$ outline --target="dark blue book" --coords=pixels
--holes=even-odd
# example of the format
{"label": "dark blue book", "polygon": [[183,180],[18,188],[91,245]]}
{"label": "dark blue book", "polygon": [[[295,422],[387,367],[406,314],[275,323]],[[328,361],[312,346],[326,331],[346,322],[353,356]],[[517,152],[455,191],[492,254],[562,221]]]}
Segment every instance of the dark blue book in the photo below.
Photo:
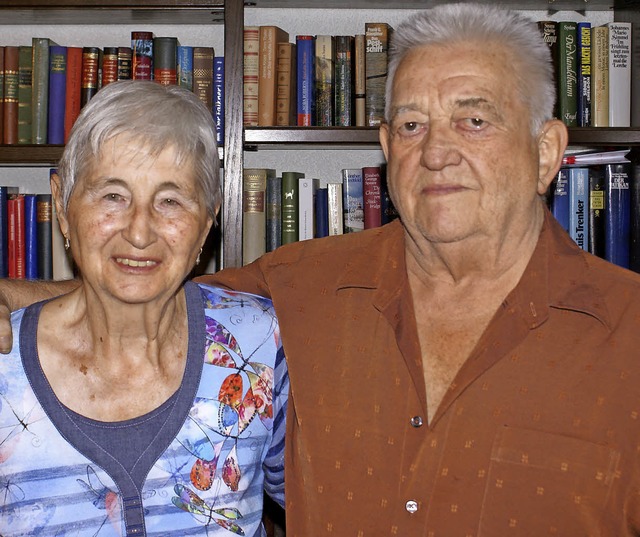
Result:
{"label": "dark blue book", "polygon": [[591,126],[591,22],[577,22],[577,34],[578,78],[578,126],[583,127],[587,127]]}
{"label": "dark blue book", "polygon": [[569,233],[573,240],[584,250],[588,250],[588,236],[589,190],[589,177],[588,168],[584,167],[577,167],[573,168],[569,168],[569,202],[570,206],[569,219]]}
{"label": "dark blue book", "polygon": [[589,173],[590,190],[589,201],[589,217],[588,219],[589,231],[588,241],[589,245],[589,252],[601,258],[605,258],[605,216],[606,212],[605,193],[605,179],[604,168],[601,166],[589,166]]}
{"label": "dark blue book", "polygon": [[216,141],[219,147],[222,146],[224,139],[224,57],[218,56],[214,56],[213,75],[213,113],[216,129]]}
{"label": "dark blue book", "polygon": [[37,199],[35,194],[25,194],[24,199],[25,251],[25,278],[31,280],[38,279],[38,241],[37,218]]}
{"label": "dark blue book", "polygon": [[64,144],[66,89],[67,67],[67,46],[51,45],[49,48],[49,90],[48,111],[47,134],[47,143],[60,145]]}
{"label": "dark blue book", "polygon": [[193,46],[177,45],[177,75],[178,85],[187,89],[193,91]]}
{"label": "dark blue book", "polygon": [[279,176],[268,176],[266,186],[266,252],[272,251],[281,245],[281,234],[282,216],[281,212],[282,202],[282,178]]}
{"label": "dark blue book", "polygon": [[37,235],[38,257],[38,279],[49,280],[53,279],[53,270],[52,261],[53,257],[52,248],[52,194],[38,194],[36,198],[37,204]]}
{"label": "dark blue book", "polygon": [[298,126],[313,126],[315,123],[315,98],[314,94],[315,88],[315,49],[314,36],[308,35],[298,35],[296,38],[296,45],[297,64],[296,68],[297,78],[297,98],[296,105]]}
{"label": "dark blue book", "polygon": [[17,187],[0,186],[0,278],[4,278],[8,277],[8,228],[7,205],[7,201],[10,195],[16,194],[19,191]]}
{"label": "dark blue book", "polygon": [[629,268],[630,238],[630,224],[631,220],[630,207],[630,192],[631,164],[605,164],[605,176],[606,200],[607,206],[605,214],[605,259],[621,267]]}
{"label": "dark blue book", "polygon": [[569,232],[569,214],[570,210],[569,195],[569,173],[568,169],[564,168],[559,171],[557,176],[553,183],[551,193],[551,211],[553,215],[566,231]]}
{"label": "dark blue book", "polygon": [[328,222],[328,191],[326,187],[321,187],[316,191],[315,204],[315,216],[316,238],[325,237],[329,235]]}

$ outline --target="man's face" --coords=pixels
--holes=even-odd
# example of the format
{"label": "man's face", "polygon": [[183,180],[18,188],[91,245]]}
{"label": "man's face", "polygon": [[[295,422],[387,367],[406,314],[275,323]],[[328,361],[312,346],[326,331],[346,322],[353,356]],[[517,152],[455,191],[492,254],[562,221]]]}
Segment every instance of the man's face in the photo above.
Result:
{"label": "man's face", "polygon": [[390,123],[381,128],[381,142],[387,158],[390,195],[409,233],[415,237],[423,237],[431,243],[449,243],[482,236],[498,240],[509,235],[509,230],[530,223],[538,200],[546,185],[538,185],[538,148],[536,140],[530,133],[530,115],[517,90],[513,74],[513,59],[500,44],[463,43],[450,46],[428,46],[411,51],[400,64],[394,81]]}

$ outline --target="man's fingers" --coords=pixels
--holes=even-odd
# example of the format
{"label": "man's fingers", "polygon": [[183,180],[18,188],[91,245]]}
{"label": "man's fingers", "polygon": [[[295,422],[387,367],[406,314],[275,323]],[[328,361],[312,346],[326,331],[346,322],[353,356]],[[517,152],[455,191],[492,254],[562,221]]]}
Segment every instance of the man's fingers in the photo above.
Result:
{"label": "man's fingers", "polygon": [[11,351],[13,340],[10,319],[11,313],[8,307],[4,304],[0,303],[0,353],[6,354]]}

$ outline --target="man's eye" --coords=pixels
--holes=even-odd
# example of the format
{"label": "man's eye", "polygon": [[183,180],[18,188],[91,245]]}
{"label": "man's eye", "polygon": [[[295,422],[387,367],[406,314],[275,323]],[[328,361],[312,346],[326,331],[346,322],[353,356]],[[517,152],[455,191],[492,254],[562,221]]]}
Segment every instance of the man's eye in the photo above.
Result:
{"label": "man's eye", "polygon": [[403,134],[415,134],[421,130],[423,124],[419,122],[412,121],[408,122],[400,123],[399,132]]}
{"label": "man's eye", "polygon": [[482,128],[486,126],[486,122],[482,119],[480,118],[474,117],[472,118],[467,118],[465,121],[469,127],[475,130],[481,129]]}

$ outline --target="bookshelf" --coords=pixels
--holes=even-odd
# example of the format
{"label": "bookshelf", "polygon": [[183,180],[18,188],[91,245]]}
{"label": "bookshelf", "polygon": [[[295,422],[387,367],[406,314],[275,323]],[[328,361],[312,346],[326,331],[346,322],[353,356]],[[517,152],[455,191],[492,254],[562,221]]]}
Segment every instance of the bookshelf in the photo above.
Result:
{"label": "bookshelf", "polygon": [[[374,10],[396,16],[404,10],[417,10],[433,5],[422,0],[402,0],[391,2],[384,0],[324,0],[321,11],[314,0],[160,0],[138,0],[127,3],[117,0],[0,0],[0,26],[10,31],[11,25],[125,25],[140,27],[155,24],[202,26],[213,34],[224,32],[225,79],[225,143],[221,150],[224,170],[224,200],[221,217],[223,254],[223,267],[240,266],[242,262],[242,245],[240,240],[242,227],[242,170],[246,160],[254,158],[257,152],[262,154],[284,152],[299,157],[303,149],[305,155],[321,150],[356,151],[379,151],[377,129],[362,127],[303,128],[291,127],[255,127],[242,129],[242,64],[243,26],[259,12],[265,24],[280,24],[282,13],[296,12],[323,13],[323,20],[310,21],[317,27],[322,23],[330,29],[332,20],[337,22],[343,12],[357,10],[366,13]],[[503,4],[517,9],[554,14],[561,11],[573,12],[578,16],[603,16],[609,20],[631,20],[638,23],[640,0],[549,0],[506,0]],[[640,146],[640,129],[600,128],[570,129],[570,144],[582,146]],[[54,165],[63,150],[61,146],[0,146],[0,174],[3,167],[24,166],[42,167]],[[293,24],[285,27],[293,35],[303,32]],[[338,33],[327,28],[326,33]]]}

